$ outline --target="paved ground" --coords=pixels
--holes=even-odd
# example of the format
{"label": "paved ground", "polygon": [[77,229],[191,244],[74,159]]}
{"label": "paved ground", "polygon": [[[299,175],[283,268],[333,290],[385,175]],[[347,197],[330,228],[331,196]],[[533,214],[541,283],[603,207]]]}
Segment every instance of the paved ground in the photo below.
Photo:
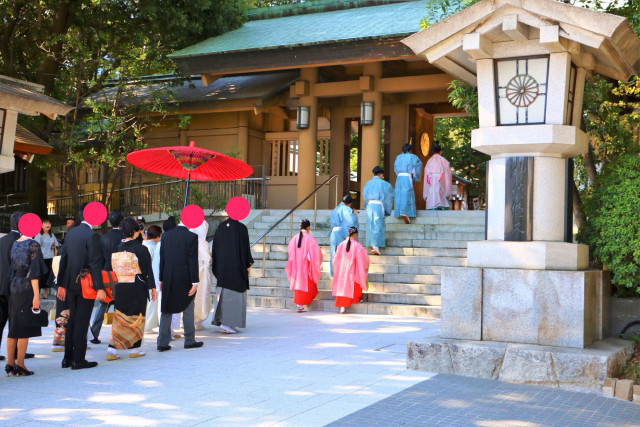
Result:
{"label": "paved ground", "polygon": [[329,425],[336,427],[389,425],[426,426],[629,426],[640,426],[640,405],[615,399],[604,398],[596,395],[565,391],[544,387],[514,384],[450,375],[437,375]]}
{"label": "paved ground", "polygon": [[[249,309],[248,329],[234,336],[220,334],[216,326],[196,334],[206,343],[202,349],[184,350],[182,340],[174,341],[172,351],[159,354],[155,349],[155,335],[149,335],[144,347],[148,355],[140,359],[123,359],[111,362],[105,361],[106,344],[95,345],[88,352],[88,359],[100,361],[98,368],[76,371],[60,368],[61,353],[50,353],[51,327],[47,328],[43,337],[31,340],[29,350],[39,355],[36,360],[27,361],[28,368],[36,372],[32,377],[0,377],[0,425],[43,424],[83,425],[92,424],[127,425],[255,425],[318,426],[327,424],[426,379],[432,375],[405,369],[406,342],[413,337],[437,334],[438,322],[424,319],[365,315],[340,315],[332,313],[302,313],[273,309]],[[104,327],[101,336],[105,342],[111,329]]]}
{"label": "paved ground", "polygon": [[[88,359],[100,361],[100,367],[81,371],[64,370],[59,367],[61,353],[50,353],[51,326],[42,338],[32,340],[29,349],[39,355],[27,365],[37,373],[31,377],[0,377],[0,425],[223,425],[321,426],[333,422],[337,425],[472,425],[480,426],[509,425],[640,425],[640,405],[559,390],[411,371],[405,369],[406,342],[410,339],[436,335],[439,322],[427,319],[366,315],[341,315],[330,313],[298,313],[274,309],[249,309],[247,330],[236,336],[221,335],[214,326],[197,334],[206,343],[202,349],[184,351],[182,339],[173,343],[174,349],[165,353],[155,352],[155,335],[149,335],[144,347],[148,354],[143,359],[127,359],[111,362],[103,360],[107,344],[95,345],[88,353]],[[110,327],[104,327],[101,337],[106,341]]]}

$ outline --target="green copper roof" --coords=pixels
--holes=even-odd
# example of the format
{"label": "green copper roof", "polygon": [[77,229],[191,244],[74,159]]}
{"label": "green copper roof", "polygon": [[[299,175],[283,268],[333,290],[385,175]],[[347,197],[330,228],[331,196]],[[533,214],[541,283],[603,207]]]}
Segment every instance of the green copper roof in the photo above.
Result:
{"label": "green copper roof", "polygon": [[420,30],[420,21],[424,14],[425,0],[406,2],[350,9],[275,18],[247,22],[240,28],[207,40],[168,55],[173,58],[205,55],[236,51],[318,44],[322,43],[374,38],[384,38],[411,34]]}

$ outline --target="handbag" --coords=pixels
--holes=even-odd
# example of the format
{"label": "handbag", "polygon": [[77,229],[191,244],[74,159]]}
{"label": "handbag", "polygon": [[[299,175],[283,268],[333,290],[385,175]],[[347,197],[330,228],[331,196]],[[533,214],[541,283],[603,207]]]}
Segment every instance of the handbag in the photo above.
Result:
{"label": "handbag", "polygon": [[[92,276],[88,270],[85,269],[80,272],[80,282],[83,298],[88,299],[96,299],[97,295],[97,290],[94,288]],[[102,277],[104,288],[106,295],[102,302],[107,303],[113,301],[113,288],[118,281],[114,272],[112,271],[106,271],[102,270]]]}
{"label": "handbag", "polygon": [[27,308],[20,311],[18,318],[18,322],[21,326],[32,327],[47,327],[49,321],[48,317],[48,312],[44,310],[40,309]]}

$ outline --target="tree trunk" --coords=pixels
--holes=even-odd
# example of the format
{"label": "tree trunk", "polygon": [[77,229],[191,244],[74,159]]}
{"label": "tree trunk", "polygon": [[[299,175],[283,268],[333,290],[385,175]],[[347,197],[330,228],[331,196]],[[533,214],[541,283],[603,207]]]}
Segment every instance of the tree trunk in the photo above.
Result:
{"label": "tree trunk", "polygon": [[28,211],[34,213],[43,218],[47,216],[47,181],[46,183],[47,176],[46,172],[39,168],[29,164],[28,169],[28,176],[27,195]]}
{"label": "tree trunk", "polygon": [[576,224],[579,230],[586,220],[584,212],[582,208],[582,203],[578,189],[574,180],[573,183],[572,189],[573,195],[573,211]]}
{"label": "tree trunk", "polygon": [[596,185],[597,172],[591,149],[586,153],[582,155],[585,166],[586,171],[591,185],[594,186]]}

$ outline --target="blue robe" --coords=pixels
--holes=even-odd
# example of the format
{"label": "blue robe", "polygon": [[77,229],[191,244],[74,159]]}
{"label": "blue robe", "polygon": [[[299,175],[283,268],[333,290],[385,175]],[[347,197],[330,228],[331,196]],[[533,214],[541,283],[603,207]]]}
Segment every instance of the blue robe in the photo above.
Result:
{"label": "blue robe", "polygon": [[358,227],[358,219],[352,208],[341,202],[332,212],[330,218],[331,229],[330,234],[330,273],[333,277],[333,258],[337,246],[348,237],[348,231],[351,226],[355,226]]}
{"label": "blue robe", "polygon": [[409,217],[416,217],[416,207],[414,190],[413,185],[413,181],[420,181],[421,176],[422,164],[418,156],[411,153],[402,153],[397,156],[394,165],[395,174],[406,173],[412,174],[412,177],[406,176],[398,176],[396,180],[395,191],[394,216],[399,218],[403,214]]}
{"label": "blue robe", "polygon": [[[385,247],[385,224],[384,217],[390,215],[394,193],[393,187],[386,181],[375,176],[365,184],[362,195],[365,201],[367,220],[367,225],[366,246],[372,246]],[[369,203],[372,201],[381,201],[382,205],[378,203]]]}

